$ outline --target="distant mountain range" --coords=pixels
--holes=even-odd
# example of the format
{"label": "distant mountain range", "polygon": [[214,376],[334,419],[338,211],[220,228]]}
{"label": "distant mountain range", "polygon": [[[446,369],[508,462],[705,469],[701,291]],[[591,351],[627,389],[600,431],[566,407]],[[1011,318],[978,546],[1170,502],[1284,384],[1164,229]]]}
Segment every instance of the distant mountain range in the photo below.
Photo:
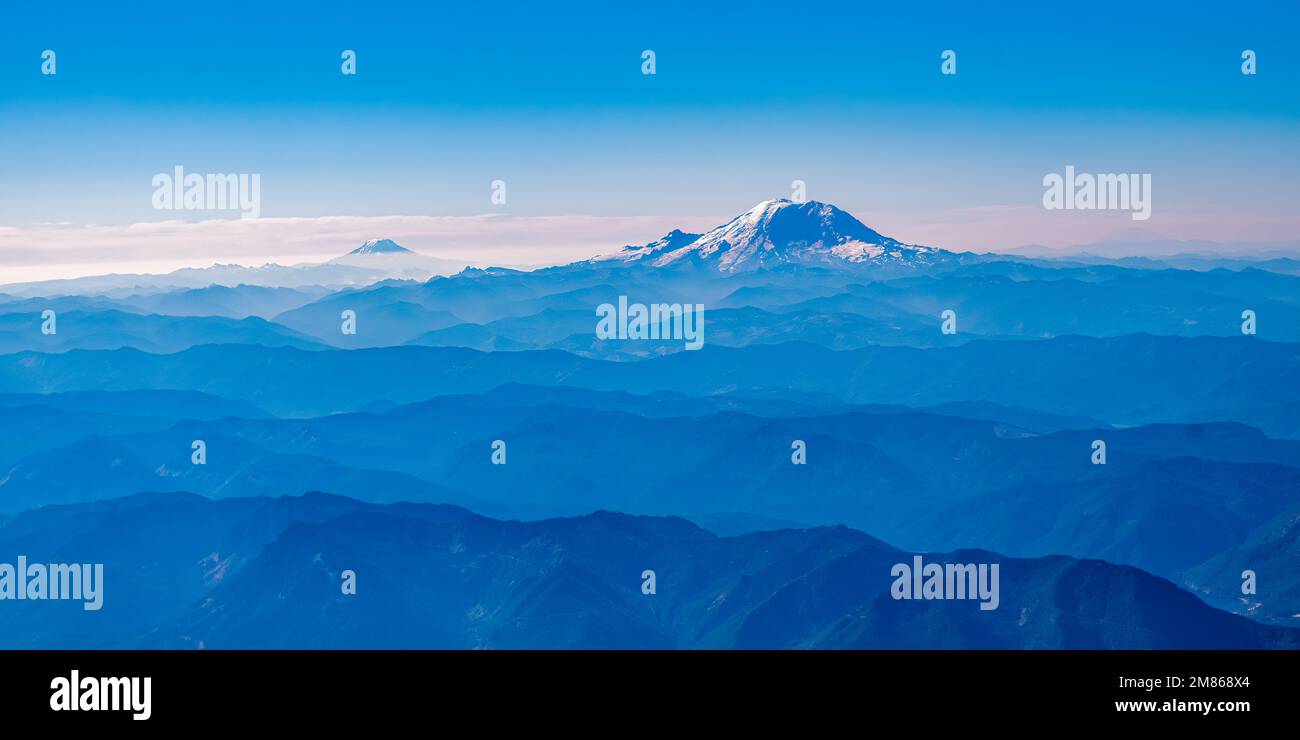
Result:
{"label": "distant mountain range", "polygon": [[47,335],[39,332],[39,321],[34,322],[30,313],[0,313],[0,353],[20,351],[36,346],[53,353],[73,349],[112,349],[127,347],[159,353],[176,352],[196,345],[216,342],[250,344],[265,346],[293,346],[306,349],[321,349],[327,346],[317,340],[280,325],[255,317],[238,320],[214,316],[179,317],[141,314],[110,310],[88,312],[75,310],[62,313],[58,319],[61,331]]}
{"label": "distant mountain range", "polygon": [[1204,240],[1177,240],[1139,231],[1116,234],[1105,240],[1065,247],[1050,247],[1034,244],[1002,250],[1003,254],[1033,257],[1104,261],[1109,260],[1141,260],[1188,265],[1223,260],[1259,261],[1288,260],[1294,263],[1300,259],[1300,241],[1280,242],[1219,242]]}
{"label": "distant mountain range", "polygon": [[256,267],[219,264],[203,268],[186,268],[163,274],[118,274],[2,285],[0,292],[19,297],[71,295],[97,295],[117,297],[168,292],[180,289],[204,289],[214,286],[234,287],[253,286],[268,288],[336,288],[368,285],[387,279],[425,280],[432,276],[452,274],[465,268],[468,263],[424,256],[407,249],[389,239],[368,241],[344,255],[324,263],[306,263],[284,266],[272,263]]}
{"label": "distant mountain range", "polygon": [[[1074,334],[1105,338],[1138,333],[1181,336],[1240,336],[1245,309],[1256,314],[1258,337],[1273,341],[1300,342],[1300,277],[1253,269],[1234,271],[1139,270],[1111,267],[1042,267],[1004,262],[961,266],[910,277],[878,278],[825,268],[785,267],[734,273],[656,268],[593,266],[524,272],[502,269],[469,271],[424,282],[388,281],[361,288],[337,290],[221,286],[118,298],[82,296],[19,299],[0,296],[0,345],[5,351],[129,347],[158,352],[215,342],[357,348],[412,344],[496,350],[557,349],[584,356],[628,360],[682,351],[681,341],[601,342],[594,335],[594,307],[622,296],[646,300],[703,304],[707,307],[706,345],[736,347],[804,342],[839,351],[875,346],[948,347],[979,339],[1042,339]],[[58,337],[39,333],[44,310],[55,310],[62,318]],[[954,310],[958,331],[946,335],[937,329],[942,311]],[[359,317],[355,335],[340,332],[340,315],[349,309]],[[270,323],[244,321],[252,316]]]}
{"label": "distant mountain range", "polygon": [[[43,354],[28,352],[0,356],[0,393],[157,389],[199,391],[250,402],[282,417],[356,411],[376,402],[411,403],[442,393],[482,392],[506,383],[572,386],[639,393],[667,390],[691,395],[760,394],[795,400],[814,398],[830,403],[931,405],[955,402],[987,402],[1063,416],[1088,416],[1115,425],[1173,422],[1236,421],[1258,427],[1275,437],[1300,438],[1295,411],[1300,403],[1300,359],[1294,345],[1240,337],[1177,338],[1136,335],[1105,339],[1067,337],[1035,342],[978,341],[945,348],[871,347],[842,353],[800,343],[738,348],[713,347],[637,362],[592,360],[561,351],[484,352],[450,347],[389,347],[347,352],[243,345],[205,345],[172,354],[150,354],[130,349]],[[1252,383],[1237,383],[1242,365],[1252,368]]]}

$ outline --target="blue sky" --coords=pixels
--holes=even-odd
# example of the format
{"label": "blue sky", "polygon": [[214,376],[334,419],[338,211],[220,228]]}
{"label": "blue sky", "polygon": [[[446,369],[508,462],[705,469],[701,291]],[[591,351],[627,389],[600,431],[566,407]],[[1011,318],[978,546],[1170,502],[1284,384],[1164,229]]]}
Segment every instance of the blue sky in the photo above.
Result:
{"label": "blue sky", "polygon": [[[1143,229],[1175,238],[1282,240],[1296,237],[1296,168],[1300,163],[1300,67],[1293,40],[1300,14],[1295,3],[1249,3],[1212,10],[1180,3],[1082,5],[1000,4],[748,3],[727,10],[702,3],[567,3],[560,10],[537,3],[309,3],[155,4],[124,10],[82,4],[10,7],[0,27],[0,218],[0,254],[26,264],[43,258],[35,252],[49,235],[47,224],[125,225],[197,216],[152,210],[150,177],[182,163],[190,172],[260,172],[264,216],[270,219],[502,216],[524,218],[579,216],[629,220],[626,241],[649,241],[658,233],[630,233],[650,216],[683,228],[704,229],[768,197],[787,196],[792,179],[807,181],[809,197],[836,203],[898,239],[962,248],[996,248],[1028,243],[1084,243],[1130,227],[1118,213],[1048,214],[1040,206],[1042,176],[1071,164],[1087,172],[1152,172],[1156,209]],[[1258,53],[1259,75],[1240,75],[1240,53],[1249,47]],[[339,74],[341,50],[357,50],[358,75]],[[58,75],[40,76],[40,52],[57,51]],[[958,75],[938,74],[943,49],[958,53]],[[508,183],[507,206],[489,204],[490,182]],[[657,75],[640,74],[642,49],[657,52]],[[541,248],[538,259],[567,254],[559,237]],[[591,247],[573,236],[573,251]]]}

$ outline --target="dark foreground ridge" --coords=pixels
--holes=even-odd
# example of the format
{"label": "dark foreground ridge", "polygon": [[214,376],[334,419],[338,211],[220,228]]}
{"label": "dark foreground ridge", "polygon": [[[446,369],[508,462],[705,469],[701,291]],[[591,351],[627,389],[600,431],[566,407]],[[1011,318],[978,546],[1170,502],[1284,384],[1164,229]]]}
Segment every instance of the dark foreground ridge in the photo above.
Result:
{"label": "dark foreground ridge", "polygon": [[0,630],[4,647],[263,648],[1066,648],[1295,648],[1300,632],[1258,623],[1214,609],[1172,583],[1132,567],[1066,557],[1017,559],[979,550],[922,554],[926,564],[979,564],[1000,569],[995,607],[974,597],[921,598],[897,599],[895,569],[918,558],[845,526],[789,529],[721,538],[683,519],[599,512],[580,517],[527,522],[494,520],[448,505],[371,504],[315,492],[301,497],[208,499],[190,494],[144,494],[89,504],[46,507],[0,521],[0,562],[23,554],[29,562],[103,562],[102,608],[94,612],[65,601],[0,601]]}

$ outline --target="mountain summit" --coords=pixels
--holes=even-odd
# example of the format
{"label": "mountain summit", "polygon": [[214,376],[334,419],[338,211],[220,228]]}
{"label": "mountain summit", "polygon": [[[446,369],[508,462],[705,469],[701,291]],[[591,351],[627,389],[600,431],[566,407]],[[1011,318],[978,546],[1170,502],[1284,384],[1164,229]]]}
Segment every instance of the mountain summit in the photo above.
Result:
{"label": "mountain summit", "polygon": [[940,249],[906,244],[872,230],[848,213],[830,204],[813,201],[800,203],[785,199],[763,201],[729,222],[698,236],[677,231],[642,247],[628,247],[610,258],[659,266],[690,262],[709,266],[721,272],[744,271],[787,264],[826,266],[873,265],[884,264],[906,266],[928,265],[947,252]]}
{"label": "mountain summit", "polygon": [[430,257],[406,248],[389,239],[369,239],[355,249],[325,264],[333,266],[345,266],[370,272],[375,276],[370,282],[381,279],[392,279],[425,280],[433,276],[454,274],[467,266],[465,262]]}
{"label": "mountain summit", "polygon": [[391,254],[414,254],[414,252],[399,245],[395,242],[389,239],[372,239],[366,241],[359,247],[348,253],[350,255]]}

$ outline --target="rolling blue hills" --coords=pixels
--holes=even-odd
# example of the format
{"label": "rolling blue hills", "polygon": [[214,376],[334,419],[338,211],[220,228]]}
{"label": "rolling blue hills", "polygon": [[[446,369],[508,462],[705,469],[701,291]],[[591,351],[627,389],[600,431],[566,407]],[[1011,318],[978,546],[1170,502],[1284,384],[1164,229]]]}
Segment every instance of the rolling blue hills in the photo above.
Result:
{"label": "rolling blue hills", "polygon": [[[461,348],[400,347],[347,351],[318,351],[250,345],[197,346],[174,354],[150,354],[129,349],[0,355],[0,393],[159,389],[200,391],[255,404],[276,415],[307,416],[361,409],[377,401],[408,403],[444,393],[481,392],[503,384],[562,385],[640,393],[667,390],[698,396],[760,392],[823,395],[845,403],[924,405],[980,401],[1068,416],[1088,416],[1116,425],[1170,422],[1236,421],[1259,427],[1272,437],[1300,437],[1300,421],[1278,410],[1300,408],[1300,346],[1250,338],[1130,336],[1098,339],[1074,336],[1034,342],[975,341],[952,347],[927,349],[879,346],[839,352],[799,343],[739,348],[714,347],[637,362],[602,362],[559,351],[483,352]],[[1240,382],[1246,367],[1252,382]]]}
{"label": "rolling blue hills", "polygon": [[180,317],[131,313],[115,310],[93,311],[74,311],[58,314],[55,333],[43,334],[41,313],[0,313],[0,354],[35,348],[47,352],[61,352],[76,349],[115,349],[127,347],[144,351],[163,353],[179,351],[199,344],[230,343],[323,350],[326,345],[305,335],[256,317],[237,319],[211,316],[199,317]]}
{"label": "rolling blue hills", "polygon": [[[92,614],[71,603],[28,601],[0,613],[4,646],[228,648],[293,647],[582,648],[796,647],[1099,648],[1295,647],[1300,632],[1258,623],[1214,609],[1172,583],[1129,567],[1063,557],[1016,559],[981,550],[924,554],[933,561],[998,563],[1002,603],[994,610],[980,610],[975,602],[890,599],[891,567],[913,555],[845,527],[771,531],[721,538],[678,518],[637,517],[604,512],[573,518],[514,523],[486,518],[457,507],[400,504],[380,507],[323,494],[278,498],[209,499],[185,494],[146,494],[77,506],[50,507],[2,521],[0,552],[19,551],[54,562],[73,553],[106,564],[104,606]],[[356,594],[346,596],[339,585],[345,569],[356,575]],[[642,572],[656,571],[655,594],[642,593]]]}
{"label": "rolling blue hills", "polygon": [[[170,420],[147,417],[102,417],[66,426],[66,410],[36,406],[0,407],[0,419],[30,428],[1,456],[0,512],[14,513],[48,504],[89,502],[142,491],[189,491],[212,497],[283,495],[324,487],[370,503],[404,501],[459,504],[493,516],[526,519],[580,515],[599,508],[654,515],[717,516],[721,511],[758,519],[858,527],[908,547],[945,550],[976,546],[1016,556],[1072,555],[1134,565],[1182,584],[1192,570],[1267,537],[1275,519],[1297,511],[1290,492],[1300,485],[1300,441],[1274,440],[1241,423],[1154,425],[1127,428],[1032,430],[999,419],[971,418],[894,406],[822,407],[730,397],[692,397],[663,392],[646,396],[571,388],[511,385],[482,394],[443,396],[417,403],[313,418],[219,418]],[[1293,583],[1292,573],[1271,565],[1268,616],[1277,618],[1300,604],[1272,589]],[[508,444],[508,465],[491,465],[491,442],[500,438]],[[1108,443],[1107,465],[1092,465],[1091,442],[1100,437]],[[808,465],[791,464],[791,443],[798,438],[807,444]],[[190,441],[207,442],[207,464],[192,465]],[[1221,578],[1207,598],[1232,598]],[[1252,566],[1239,555],[1231,566]]]}

